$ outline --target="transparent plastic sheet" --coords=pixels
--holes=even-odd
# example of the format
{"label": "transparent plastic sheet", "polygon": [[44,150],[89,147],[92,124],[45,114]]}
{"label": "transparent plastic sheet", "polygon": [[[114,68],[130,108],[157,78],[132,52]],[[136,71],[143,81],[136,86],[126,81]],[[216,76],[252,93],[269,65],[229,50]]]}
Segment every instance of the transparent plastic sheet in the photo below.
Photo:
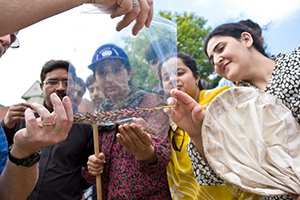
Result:
{"label": "transparent plastic sheet", "polygon": [[[168,66],[167,72],[172,73],[171,87],[164,91],[160,80],[161,74],[160,65],[156,66],[156,74],[151,67],[150,63],[160,63],[156,60],[164,61],[171,56],[177,55],[177,43],[176,24],[159,16],[154,16],[152,23],[150,28],[143,28],[136,37],[132,35],[131,31],[133,23],[118,33],[115,29],[116,25],[121,19],[119,18],[113,19],[100,8],[92,5],[84,5],[80,17],[80,21],[78,29],[75,33],[77,39],[74,47],[75,51],[74,56],[69,60],[76,69],[77,76],[88,86],[81,100],[79,94],[82,87],[73,80],[74,84],[68,84],[68,95],[73,103],[74,113],[74,123],[89,124],[96,124],[103,127],[133,122],[133,118],[141,118],[144,120],[140,124],[148,133],[167,137],[168,132],[161,129],[165,122],[169,125],[163,110],[167,104],[167,96],[169,89],[177,87],[177,63]],[[152,59],[149,64],[145,58],[145,49],[152,43],[153,48],[152,55],[146,57]],[[161,43],[161,41],[169,41],[166,43]],[[157,91],[153,88],[159,88]]]}

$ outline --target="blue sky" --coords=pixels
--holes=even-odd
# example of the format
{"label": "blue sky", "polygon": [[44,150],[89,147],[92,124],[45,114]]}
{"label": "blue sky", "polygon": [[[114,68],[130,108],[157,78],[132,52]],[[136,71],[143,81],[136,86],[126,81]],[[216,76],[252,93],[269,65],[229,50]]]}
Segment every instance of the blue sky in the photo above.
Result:
{"label": "blue sky", "polygon": [[191,13],[192,12],[204,18],[207,22],[207,26],[211,26],[213,28],[223,23],[238,21],[244,19],[250,19],[258,23],[263,28],[267,26],[267,30],[262,31],[268,48],[268,52],[272,54],[283,53],[287,52],[300,45],[300,39],[299,35],[300,29],[300,1],[296,0],[287,0],[283,1],[275,0],[254,0],[250,1],[238,0],[191,0],[187,1],[171,0],[164,0],[162,1],[155,1],[154,4],[156,10],[163,10],[182,13],[185,12]]}
{"label": "blue sky", "polygon": [[[181,13],[185,11],[189,13],[193,12],[207,20],[207,26],[214,27],[222,23],[238,21],[242,19],[251,19],[259,24],[263,28],[268,25],[266,30],[263,30],[263,36],[267,45],[267,52],[271,54],[285,53],[295,48],[300,45],[300,39],[299,35],[300,31],[300,0],[287,0],[283,1],[275,0],[254,0],[250,1],[236,0],[190,0],[186,1],[182,0],[154,0],[154,4],[155,14],[159,11],[169,11]],[[78,27],[78,12],[80,12],[80,8],[76,8],[38,23],[24,29],[20,31],[18,36],[22,46],[16,50],[9,49],[5,55],[0,60],[0,82],[2,94],[0,97],[0,104],[6,105],[10,105],[21,102],[26,102],[21,97],[37,79],[38,81],[41,67],[52,55],[61,53],[65,54],[66,49],[74,47],[71,43],[77,42],[73,40],[70,42],[69,38],[76,34],[73,27]],[[48,47],[49,43],[57,43],[56,48],[52,49]],[[65,59],[69,55],[64,55]]]}

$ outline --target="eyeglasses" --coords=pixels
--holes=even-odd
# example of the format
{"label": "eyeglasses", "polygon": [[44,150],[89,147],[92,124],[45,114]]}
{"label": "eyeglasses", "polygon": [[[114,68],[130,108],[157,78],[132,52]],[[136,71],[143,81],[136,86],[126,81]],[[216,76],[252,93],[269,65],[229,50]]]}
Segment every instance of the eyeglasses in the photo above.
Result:
{"label": "eyeglasses", "polygon": [[[177,132],[178,128],[178,126],[174,132],[172,139],[172,145],[175,151],[181,151],[182,149],[183,143],[184,145],[184,140],[186,132],[184,130],[183,133],[182,140],[181,144],[179,148],[178,147],[176,143],[175,137]],[[176,135],[178,135],[177,137],[182,136],[179,134]]]}
{"label": "eyeglasses", "polygon": [[10,47],[13,49],[19,48],[20,47],[20,43],[16,35],[16,33],[12,33],[14,34],[10,34],[11,42]]}
{"label": "eyeglasses", "polygon": [[57,86],[61,81],[64,87],[68,87],[68,83],[70,85],[74,85],[74,82],[71,80],[65,79],[61,80],[55,79],[49,79],[45,81],[42,82],[45,84],[50,86],[51,87]]}

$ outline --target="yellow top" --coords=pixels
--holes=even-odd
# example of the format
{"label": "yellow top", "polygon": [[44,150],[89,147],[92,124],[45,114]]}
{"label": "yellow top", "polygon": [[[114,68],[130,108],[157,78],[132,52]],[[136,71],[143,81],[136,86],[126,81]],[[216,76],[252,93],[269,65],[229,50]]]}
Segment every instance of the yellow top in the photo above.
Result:
{"label": "yellow top", "polygon": [[[202,200],[244,200],[253,199],[257,200],[261,199],[261,196],[245,192],[229,184],[218,186],[200,186],[196,181],[190,159],[186,152],[186,148],[188,144],[190,139],[187,133],[186,133],[179,128],[177,126],[174,122],[171,122],[170,140],[171,144],[171,158],[169,163],[167,167],[167,171],[168,181],[172,199],[177,200],[195,200],[193,199]],[[223,91],[229,88],[229,86],[224,86],[224,87],[211,90],[201,90],[199,97],[199,105],[202,105],[205,109],[213,99],[213,98],[219,94]],[[175,145],[173,140],[174,132],[176,132],[175,139]]]}

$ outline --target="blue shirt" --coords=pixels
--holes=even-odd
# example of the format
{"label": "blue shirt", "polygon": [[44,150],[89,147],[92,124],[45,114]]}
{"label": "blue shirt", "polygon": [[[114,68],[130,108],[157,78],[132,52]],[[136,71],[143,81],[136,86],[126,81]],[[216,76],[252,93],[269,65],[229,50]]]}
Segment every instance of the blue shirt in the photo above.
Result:
{"label": "blue shirt", "polygon": [[8,145],[6,137],[4,132],[1,126],[0,127],[0,174],[1,174],[6,164],[7,158],[7,154],[6,156],[8,149]]}
{"label": "blue shirt", "polygon": [[235,87],[234,83],[224,78],[222,78],[219,82],[217,87],[220,88],[226,85],[227,85],[231,87]]}

